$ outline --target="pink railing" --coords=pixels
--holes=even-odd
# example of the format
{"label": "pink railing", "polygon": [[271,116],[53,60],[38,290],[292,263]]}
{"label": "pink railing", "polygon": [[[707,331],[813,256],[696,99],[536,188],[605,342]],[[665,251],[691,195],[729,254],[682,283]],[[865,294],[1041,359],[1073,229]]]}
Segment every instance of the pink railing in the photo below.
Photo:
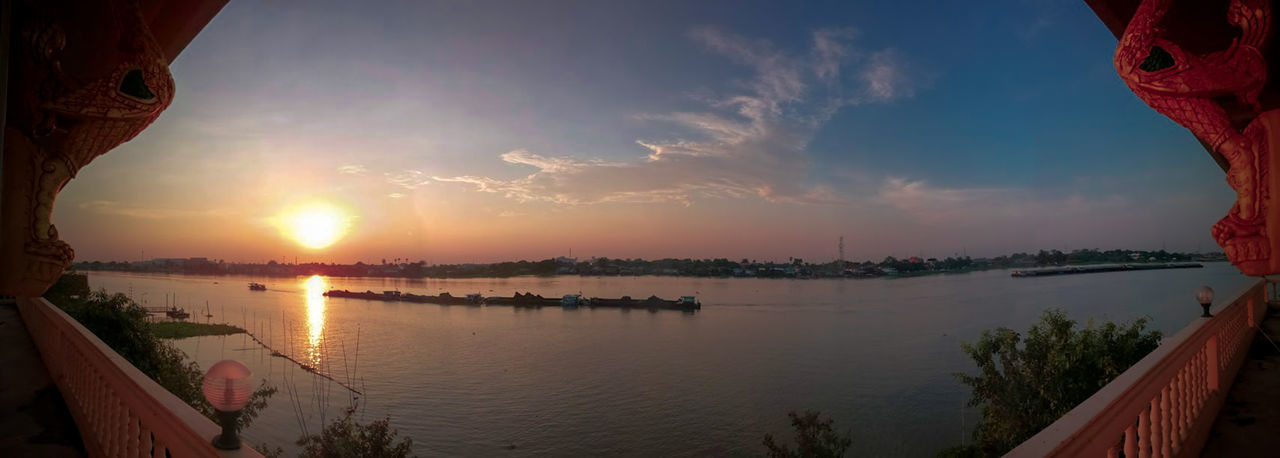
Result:
{"label": "pink railing", "polygon": [[17,302],[24,322],[52,378],[58,387],[80,431],[86,451],[93,457],[262,457],[259,453],[245,445],[239,450],[229,452],[215,449],[210,440],[221,432],[218,426],[149,378],[68,315],[42,298],[20,298]]}
{"label": "pink railing", "polygon": [[[1259,282],[1228,304],[1217,307],[1212,318],[1200,318],[1170,338],[1164,340],[1158,348],[1054,423],[1013,450],[1006,456],[1021,457],[1043,456],[1066,457],[1182,457],[1199,455],[1229,388],[1243,362],[1267,303],[1266,282]],[[1187,313],[1195,312],[1195,304],[1186,305]]]}

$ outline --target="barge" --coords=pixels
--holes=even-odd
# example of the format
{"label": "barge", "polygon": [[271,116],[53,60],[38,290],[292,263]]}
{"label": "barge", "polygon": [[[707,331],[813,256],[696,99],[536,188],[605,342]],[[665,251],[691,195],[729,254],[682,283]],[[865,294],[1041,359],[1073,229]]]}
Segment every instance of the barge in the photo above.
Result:
{"label": "barge", "polygon": [[565,309],[574,309],[582,307],[599,308],[619,308],[652,309],[692,311],[701,309],[701,305],[695,296],[683,296],[675,300],[665,300],[655,296],[640,300],[632,299],[629,295],[614,299],[610,298],[587,298],[579,294],[568,294],[558,298],[549,298],[531,293],[517,293],[509,297],[484,297],[479,294],[469,294],[459,297],[446,292],[435,296],[389,291],[378,293],[372,291],[358,292],[334,289],[322,294],[327,297],[396,302],[428,303],[444,305],[506,306],[535,308],[559,306]]}
{"label": "barge", "polygon": [[460,297],[453,296],[446,292],[437,296],[423,295],[418,295],[396,291],[385,291],[381,293],[376,293],[372,291],[356,292],[345,290],[331,290],[322,294],[327,297],[348,298],[394,302],[403,301],[421,303],[429,303],[445,305],[480,305],[484,298],[478,294],[470,294]]}
{"label": "barge", "polygon": [[636,308],[655,309],[682,310],[688,311],[701,309],[701,303],[693,296],[683,296],[676,300],[665,300],[653,295],[643,300],[638,300],[634,299],[629,296],[625,296],[616,299],[606,298],[598,298],[594,297],[589,299],[589,306],[596,307]]}
{"label": "barge", "polygon": [[1083,266],[1071,266],[1026,270],[1016,270],[1011,273],[1011,277],[1031,277],[1110,272],[1192,268],[1203,268],[1201,263],[1181,263],[1135,264],[1114,264]]}

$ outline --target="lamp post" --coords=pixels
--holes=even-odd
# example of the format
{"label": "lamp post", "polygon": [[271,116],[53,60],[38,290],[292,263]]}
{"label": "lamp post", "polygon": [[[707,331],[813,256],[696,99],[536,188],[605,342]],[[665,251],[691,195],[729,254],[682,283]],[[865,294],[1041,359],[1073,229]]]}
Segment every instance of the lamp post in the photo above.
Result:
{"label": "lamp post", "polygon": [[1210,317],[1214,316],[1208,311],[1212,303],[1214,295],[1214,290],[1206,285],[1198,288],[1195,295],[1197,300],[1203,308],[1203,312],[1201,317]]}
{"label": "lamp post", "polygon": [[245,364],[235,360],[223,360],[211,366],[204,376],[202,390],[207,401],[213,406],[223,432],[212,440],[213,447],[224,450],[235,450],[240,448],[241,444],[236,430],[237,422],[241,410],[248,402],[251,390],[250,379],[252,372]]}

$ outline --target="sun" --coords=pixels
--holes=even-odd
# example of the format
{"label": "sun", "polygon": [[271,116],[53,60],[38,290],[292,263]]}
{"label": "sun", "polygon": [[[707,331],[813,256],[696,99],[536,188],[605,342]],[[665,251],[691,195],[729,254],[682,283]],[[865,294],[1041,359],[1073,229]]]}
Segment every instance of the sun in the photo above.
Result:
{"label": "sun", "polygon": [[280,229],[289,237],[302,246],[311,249],[321,249],[331,246],[343,237],[347,231],[349,218],[345,212],[336,206],[324,203],[313,203],[296,209],[283,216],[280,220]]}

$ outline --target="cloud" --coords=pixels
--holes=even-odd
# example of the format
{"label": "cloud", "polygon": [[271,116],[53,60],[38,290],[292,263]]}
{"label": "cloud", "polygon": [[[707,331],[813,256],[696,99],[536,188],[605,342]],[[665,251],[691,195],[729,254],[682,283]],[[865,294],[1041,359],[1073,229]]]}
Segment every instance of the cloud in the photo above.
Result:
{"label": "cloud", "polygon": [[343,165],[337,168],[337,171],[342,174],[348,174],[357,175],[367,173],[368,169],[361,165],[355,164],[349,164],[347,165]]}
{"label": "cloud", "polygon": [[[1036,194],[1024,189],[1010,188],[949,188],[932,186],[923,180],[913,181],[901,178],[887,178],[874,200],[895,209],[919,223],[932,226],[1025,227],[1041,225],[1072,224],[1074,220],[1105,220],[1110,216],[1122,215],[1133,210],[1134,201],[1117,195],[1087,197],[1069,190],[1061,193],[1047,192]],[[1028,219],[1028,215],[1036,215],[1034,222]]]}
{"label": "cloud", "polygon": [[500,212],[496,215],[499,217],[505,217],[503,218],[511,217],[515,217],[524,216],[527,214],[525,213],[508,210]]}
{"label": "cloud", "polygon": [[236,214],[235,211],[220,209],[211,209],[199,210],[150,208],[137,205],[105,200],[97,200],[80,203],[79,208],[99,214],[123,216],[144,219],[206,218],[213,217],[222,217]]}
{"label": "cloud", "polygon": [[391,193],[387,194],[387,197],[394,199],[397,199],[405,197],[405,194],[400,193],[396,192]]}
{"label": "cloud", "polygon": [[431,183],[431,179],[425,176],[424,172],[417,170],[405,170],[394,172],[388,172],[384,174],[388,183],[398,186],[405,189],[411,190]]}
{"label": "cloud", "polygon": [[[804,151],[815,132],[841,108],[860,100],[884,102],[913,94],[896,53],[880,50],[863,61],[851,42],[856,33],[851,29],[824,29],[813,32],[810,49],[801,53],[788,53],[763,40],[753,40],[715,28],[705,27],[690,30],[688,37],[709,51],[752,69],[750,77],[731,86],[730,93],[698,99],[706,104],[701,110],[637,114],[637,119],[671,126],[671,138],[635,141],[648,152],[644,158],[622,161],[543,155],[519,148],[500,155],[507,164],[535,169],[524,178],[504,179],[472,175],[432,178],[436,181],[469,184],[479,191],[499,194],[521,201],[541,201],[570,205],[616,202],[652,203],[669,202],[690,205],[698,198],[760,198],[775,202],[828,203],[847,201],[832,188],[808,184],[810,161]],[[844,68],[858,62],[865,64],[860,72],[847,73]]]}
{"label": "cloud", "polygon": [[867,65],[861,75],[866,85],[868,95],[874,100],[885,101],[903,97],[909,97],[914,95],[914,85],[909,79],[904,62],[894,49],[887,49],[872,54]]}
{"label": "cloud", "polygon": [[852,56],[853,52],[848,42],[854,35],[855,31],[849,28],[841,28],[839,29],[821,29],[813,32],[812,36],[813,40],[814,72],[818,78],[826,80],[834,79],[839,76],[841,64]]}

